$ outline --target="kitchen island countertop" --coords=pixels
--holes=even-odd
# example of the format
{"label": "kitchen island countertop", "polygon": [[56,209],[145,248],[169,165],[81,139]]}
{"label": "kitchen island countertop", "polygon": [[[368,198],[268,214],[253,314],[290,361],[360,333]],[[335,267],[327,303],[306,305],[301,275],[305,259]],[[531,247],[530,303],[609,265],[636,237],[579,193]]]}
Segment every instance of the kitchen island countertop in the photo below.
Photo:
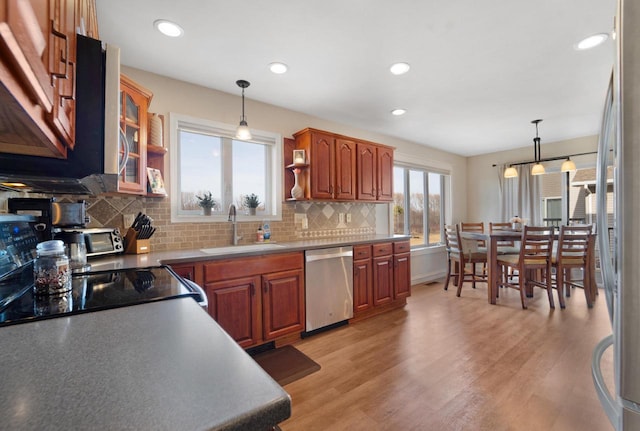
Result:
{"label": "kitchen island countertop", "polygon": [[269,429],[290,416],[291,402],[287,393],[269,376],[189,297],[10,326],[1,329],[0,374],[3,389],[0,393],[0,414],[7,429],[33,430],[104,429],[148,429],[223,430]]}
{"label": "kitchen island countertop", "polygon": [[217,248],[201,249],[173,250],[156,252],[152,251],[146,254],[137,254],[117,255],[93,259],[89,261],[93,271],[140,267],[148,267],[162,265],[176,265],[187,262],[204,261],[222,259],[233,257],[253,256],[265,254],[289,252],[341,246],[394,241],[408,240],[411,236],[401,235],[355,235],[351,236],[307,239],[298,241],[263,243],[263,248],[256,244],[219,247],[224,253],[215,253],[203,251],[208,250],[212,251]]}

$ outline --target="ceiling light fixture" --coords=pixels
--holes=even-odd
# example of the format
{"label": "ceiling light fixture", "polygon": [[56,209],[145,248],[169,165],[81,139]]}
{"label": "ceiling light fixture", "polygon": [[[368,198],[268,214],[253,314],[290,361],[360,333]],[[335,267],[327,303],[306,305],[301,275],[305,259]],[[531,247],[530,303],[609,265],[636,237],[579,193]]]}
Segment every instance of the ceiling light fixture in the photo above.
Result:
{"label": "ceiling light fixture", "polygon": [[236,138],[242,140],[250,140],[252,137],[246,121],[244,105],[244,92],[245,88],[249,87],[250,83],[245,80],[239,80],[235,82],[242,90],[242,114],[240,122],[238,127],[236,131]]}
{"label": "ceiling light fixture", "polygon": [[561,172],[573,172],[577,170],[575,163],[569,158],[567,158],[567,160],[562,163],[561,168]]}
{"label": "ceiling light fixture", "polygon": [[410,70],[410,66],[408,63],[402,62],[398,62],[400,63],[394,63],[390,68],[391,73],[395,75],[401,75],[406,73]]}
{"label": "ceiling light fixture", "polygon": [[533,175],[541,175],[545,173],[545,168],[540,162],[541,157],[540,150],[540,142],[541,140],[538,135],[538,124],[544,120],[540,119],[530,121],[535,124],[536,130],[536,135],[533,139],[534,145],[534,158],[535,162],[536,162],[532,168],[531,173]]}
{"label": "ceiling light fixture", "polygon": [[587,37],[582,40],[573,46],[577,50],[587,50],[595,47],[600,45],[605,42],[608,38],[608,34],[604,33],[599,33]]}
{"label": "ceiling light fixture", "polygon": [[283,74],[287,72],[288,68],[289,67],[285,64],[280,62],[274,62],[269,64],[270,71],[273,73],[278,74]]}
{"label": "ceiling light fixture", "polygon": [[396,108],[391,111],[391,114],[395,116],[399,116],[404,115],[407,111],[404,109],[400,108]]}
{"label": "ceiling light fixture", "polygon": [[160,32],[165,35],[169,37],[178,37],[183,36],[184,32],[183,28],[179,25],[171,21],[163,19],[158,20],[154,21],[154,27]]}
{"label": "ceiling light fixture", "polygon": [[504,178],[513,178],[518,176],[518,173],[515,167],[511,166],[509,166],[506,170],[505,168],[504,175],[503,173]]}

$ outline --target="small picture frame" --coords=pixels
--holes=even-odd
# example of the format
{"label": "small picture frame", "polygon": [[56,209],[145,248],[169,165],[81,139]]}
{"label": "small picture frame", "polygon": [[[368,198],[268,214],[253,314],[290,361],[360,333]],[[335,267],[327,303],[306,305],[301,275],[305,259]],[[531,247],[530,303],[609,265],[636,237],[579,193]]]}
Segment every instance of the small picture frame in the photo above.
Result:
{"label": "small picture frame", "polygon": [[305,150],[293,150],[293,164],[296,165],[301,165],[306,164]]}
{"label": "small picture frame", "polygon": [[147,167],[148,187],[148,191],[154,194],[158,194],[167,195],[161,171],[155,168]]}

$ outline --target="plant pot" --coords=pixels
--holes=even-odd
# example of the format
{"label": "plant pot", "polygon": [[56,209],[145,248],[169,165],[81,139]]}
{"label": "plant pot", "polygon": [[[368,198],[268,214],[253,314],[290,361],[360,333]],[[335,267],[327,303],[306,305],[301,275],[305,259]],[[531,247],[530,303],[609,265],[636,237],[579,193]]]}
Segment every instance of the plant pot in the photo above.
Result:
{"label": "plant pot", "polygon": [[212,213],[212,208],[208,207],[204,207],[203,209],[205,217],[206,216],[210,216]]}
{"label": "plant pot", "polygon": [[256,215],[256,208],[254,208],[250,207],[249,210],[249,215],[254,216]]}

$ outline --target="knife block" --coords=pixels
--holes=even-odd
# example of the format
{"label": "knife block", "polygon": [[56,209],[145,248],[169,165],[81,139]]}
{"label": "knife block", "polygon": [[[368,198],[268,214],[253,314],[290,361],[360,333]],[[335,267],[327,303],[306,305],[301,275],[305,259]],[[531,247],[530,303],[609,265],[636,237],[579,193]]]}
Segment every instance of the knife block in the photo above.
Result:
{"label": "knife block", "polygon": [[137,231],[129,227],[124,239],[125,245],[125,254],[144,254],[150,252],[150,239],[137,239]]}

